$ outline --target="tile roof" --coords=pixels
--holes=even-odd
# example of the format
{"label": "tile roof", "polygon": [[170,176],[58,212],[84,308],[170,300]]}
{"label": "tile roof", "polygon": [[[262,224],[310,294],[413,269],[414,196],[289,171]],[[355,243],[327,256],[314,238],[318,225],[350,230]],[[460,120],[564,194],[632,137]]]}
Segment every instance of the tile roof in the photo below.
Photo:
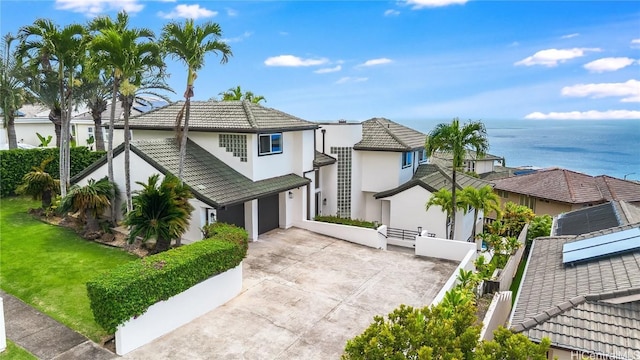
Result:
{"label": "tile roof", "polygon": [[[422,164],[417,169],[412,179],[396,188],[373,194],[376,199],[392,196],[415,186],[420,186],[433,193],[443,188],[451,189],[451,171],[446,170],[439,166],[434,164]],[[470,186],[478,189],[487,185],[492,185],[491,183],[483,180],[466,175],[458,171],[456,174],[457,189],[461,189]]]}
{"label": "tile roof", "polygon": [[426,134],[422,133],[384,118],[373,118],[362,122],[362,140],[357,143],[353,146],[353,150],[393,151],[409,151],[423,148],[426,140]]}
{"label": "tile roof", "polygon": [[[280,111],[245,101],[191,101],[189,129],[195,131],[224,132],[236,132],[255,133],[269,131],[284,131],[314,129],[318,128],[317,124],[293,116]],[[151,129],[174,130],[175,120],[178,113],[182,109],[184,102],[180,101],[168,105],[131,118],[130,123],[131,129]],[[123,121],[116,123],[116,128],[123,128]]]}
{"label": "tile roof", "polygon": [[329,165],[336,163],[337,159],[331,156],[316,150],[315,153],[315,157],[313,162],[313,166],[317,168],[318,167]]}
{"label": "tile roof", "polygon": [[[576,236],[562,236],[538,238],[534,240],[519,293],[516,299],[510,327],[515,331],[521,332],[533,339],[549,337],[553,346],[586,351],[604,351],[600,342],[606,342],[617,349],[627,349],[640,350],[640,342],[637,337],[638,325],[624,319],[625,314],[636,314],[634,319],[638,320],[638,300],[632,301],[623,306],[616,306],[602,301],[612,298],[620,298],[633,294],[640,294],[640,251],[614,255],[568,266],[562,265],[562,250],[565,243],[603,235],[640,226],[640,222]],[[635,338],[635,342],[626,339]]]}
{"label": "tile roof", "polygon": [[599,203],[614,200],[622,200],[630,202],[640,202],[640,184],[632,181],[623,180],[603,175],[596,177],[564,169],[554,168],[541,170],[528,174],[495,180],[495,189],[537,197],[538,198],[573,204],[592,203]]}
{"label": "tile roof", "polygon": [[[506,160],[502,157],[501,157],[487,153],[483,157],[479,158],[476,152],[472,150],[467,150],[465,153],[465,158],[463,159],[467,161],[472,160],[484,160],[501,161]],[[450,152],[435,152],[432,156],[432,158],[448,161],[449,165],[454,155]]]}
{"label": "tile roof", "polygon": [[[294,174],[290,174],[258,181],[253,181],[238,172],[190,140],[188,140],[183,175],[184,182],[189,186],[196,198],[216,208],[234,205],[306,185],[311,181]],[[131,150],[164,174],[169,173],[178,174],[179,148],[173,138],[152,140],[140,140],[131,142]],[[72,183],[85,177],[98,167],[106,164],[106,156],[73,178]],[[113,151],[115,156],[123,151],[123,144]]]}

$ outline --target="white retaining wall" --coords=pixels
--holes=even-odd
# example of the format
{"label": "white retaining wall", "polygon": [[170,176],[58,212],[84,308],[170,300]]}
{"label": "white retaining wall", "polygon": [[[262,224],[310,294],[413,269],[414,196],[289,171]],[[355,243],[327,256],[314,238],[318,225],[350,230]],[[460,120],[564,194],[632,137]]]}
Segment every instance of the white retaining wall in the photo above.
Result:
{"label": "white retaining wall", "polygon": [[487,312],[483,320],[483,326],[480,335],[480,339],[489,341],[493,340],[493,331],[497,329],[500,326],[505,326],[510,314],[512,306],[512,291],[503,291],[495,293]]}
{"label": "white retaining wall", "polygon": [[419,256],[424,256],[459,261],[463,260],[470,250],[477,251],[476,244],[464,241],[452,240],[423,236],[416,236],[415,249],[415,254]]}
{"label": "white retaining wall", "polygon": [[303,220],[294,223],[294,226],[324,235],[333,237],[350,242],[378,249],[387,250],[387,241],[386,237],[387,229],[386,225],[382,225],[377,229],[370,229],[361,227],[315,221],[307,220]]}
{"label": "white retaining wall", "polygon": [[118,327],[115,335],[116,341],[116,353],[121,356],[141,346],[142,346],[167,333],[222,305],[239,294],[242,289],[242,263],[236,267],[225,272],[212,277],[165,301],[159,302],[153,305],[143,314],[126,322]]}
{"label": "white retaining wall", "polygon": [[526,242],[526,238],[528,230],[528,223],[523,229],[519,235],[518,240],[521,244],[520,248],[512,255],[510,257],[507,263],[504,268],[499,275],[497,280],[500,284],[499,291],[506,291],[510,289],[512,282],[524,253]]}
{"label": "white retaining wall", "polygon": [[3,301],[2,297],[0,297],[0,353],[4,351],[6,348],[6,334],[4,318]]}
{"label": "white retaining wall", "polygon": [[[458,282],[457,279],[460,269],[470,270],[475,271],[474,262],[475,261],[477,252],[475,248],[475,243],[468,243],[473,245],[473,249],[468,251],[460,263],[456,268],[453,273],[433,300],[431,305],[435,305],[439,303],[444,297],[447,292],[456,286]],[[448,241],[453,241],[451,240],[445,240]]]}

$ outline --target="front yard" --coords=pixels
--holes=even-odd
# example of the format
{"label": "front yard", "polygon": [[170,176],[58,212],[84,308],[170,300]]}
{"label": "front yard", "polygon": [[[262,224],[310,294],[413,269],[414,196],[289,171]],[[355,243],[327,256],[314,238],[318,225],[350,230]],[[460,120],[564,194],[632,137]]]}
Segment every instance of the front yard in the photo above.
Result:
{"label": "front yard", "polygon": [[5,291],[15,296],[62,323],[95,341],[99,342],[108,334],[94,322],[85,285],[87,281],[105,271],[136,259],[136,257],[122,250],[105,246],[84,239],[69,229],[48,224],[35,219],[27,213],[28,209],[38,207],[41,203],[25,198],[2,198],[0,202],[0,287]]}

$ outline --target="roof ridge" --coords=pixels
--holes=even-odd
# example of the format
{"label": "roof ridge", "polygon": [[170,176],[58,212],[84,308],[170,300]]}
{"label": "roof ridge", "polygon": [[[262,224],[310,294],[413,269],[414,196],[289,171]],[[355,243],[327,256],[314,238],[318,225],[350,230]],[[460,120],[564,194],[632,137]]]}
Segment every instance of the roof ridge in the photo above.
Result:
{"label": "roof ridge", "polygon": [[407,144],[400,140],[396,135],[392,133],[389,127],[384,125],[381,121],[383,119],[389,122],[390,123],[396,124],[396,123],[390,120],[385,118],[374,118],[375,122],[382,127],[385,132],[401,145],[406,148],[411,148]]}
{"label": "roof ridge", "polygon": [[257,125],[255,117],[252,111],[249,106],[249,102],[245,100],[241,102],[249,123],[252,129],[258,128],[257,127]]}
{"label": "roof ridge", "polygon": [[533,328],[557,316],[562,314],[571,309],[586,302],[587,300],[586,296],[577,296],[570,299],[532,316],[512,327],[513,332],[522,332]]}
{"label": "roof ridge", "polygon": [[566,169],[562,169],[563,176],[567,185],[567,187],[571,201],[574,202],[576,201],[574,192],[572,188],[572,184],[570,182]]}
{"label": "roof ridge", "polygon": [[585,299],[588,301],[597,301],[606,300],[623,296],[628,296],[640,294],[640,287],[631,287],[625,289],[609,291],[608,292],[592,294],[585,295]]}

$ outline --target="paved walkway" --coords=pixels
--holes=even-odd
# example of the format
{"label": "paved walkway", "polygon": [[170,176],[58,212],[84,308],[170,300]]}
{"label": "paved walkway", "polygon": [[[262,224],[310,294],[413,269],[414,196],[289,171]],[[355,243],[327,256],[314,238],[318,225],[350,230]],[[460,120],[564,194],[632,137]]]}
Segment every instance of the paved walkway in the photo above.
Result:
{"label": "paved walkway", "polygon": [[94,343],[90,340],[30,306],[19,299],[0,290],[0,296],[3,300],[6,332],[7,338],[28,351],[40,359],[47,360],[64,360],[87,359],[98,360],[117,359],[116,355]]}

